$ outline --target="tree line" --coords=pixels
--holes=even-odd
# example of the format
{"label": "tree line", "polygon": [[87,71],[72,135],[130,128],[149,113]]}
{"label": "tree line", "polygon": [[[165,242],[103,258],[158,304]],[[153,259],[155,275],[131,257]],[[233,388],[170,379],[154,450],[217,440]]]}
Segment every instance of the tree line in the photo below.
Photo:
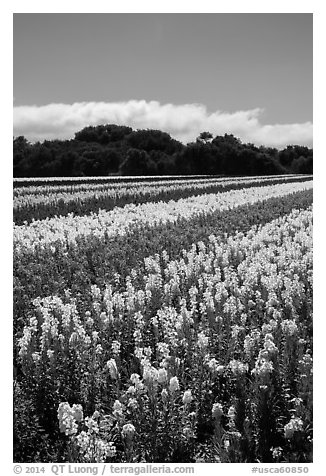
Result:
{"label": "tree line", "polygon": [[298,173],[311,174],[313,170],[313,149],[298,145],[289,145],[282,150],[263,146],[258,147],[250,143],[244,144],[232,134],[214,137],[210,132],[203,131],[196,140],[185,145],[171,137],[168,133],[150,129],[135,130],[126,126],[107,124],[109,125],[88,126],[76,133],[72,140],[55,140],[31,143],[23,136],[15,137],[13,141],[13,177],[90,176],[123,175],[221,175],[266,175],[288,173]]}

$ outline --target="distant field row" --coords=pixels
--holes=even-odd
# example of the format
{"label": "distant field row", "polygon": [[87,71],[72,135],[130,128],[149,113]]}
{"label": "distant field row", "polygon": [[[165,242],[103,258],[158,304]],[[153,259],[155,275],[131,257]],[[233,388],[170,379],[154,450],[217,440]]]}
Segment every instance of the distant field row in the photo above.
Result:
{"label": "distant field row", "polygon": [[33,221],[28,225],[14,226],[14,244],[18,251],[25,249],[31,252],[39,247],[55,245],[58,241],[68,247],[75,244],[77,239],[91,235],[101,237],[112,237],[126,234],[131,227],[146,225],[152,228],[161,223],[174,223],[183,218],[190,219],[197,215],[206,215],[219,210],[232,209],[244,204],[250,204],[265,200],[269,198],[287,195],[295,192],[312,188],[312,181],[300,181],[292,183],[279,183],[270,185],[242,188],[221,193],[204,194],[176,200],[143,203],[138,205],[130,204],[123,207],[116,207],[109,211],[101,210],[97,213],[80,216],[70,215]]}
{"label": "distant field row", "polygon": [[[66,185],[88,183],[113,183],[158,181],[165,180],[172,181],[184,179],[187,180],[192,179],[215,178],[220,178],[224,177],[227,179],[231,178],[220,175],[166,175],[158,176],[160,175],[151,176],[145,175],[147,176],[102,176],[80,177],[38,177],[14,178],[13,181],[14,188],[18,188],[33,185],[33,186],[52,185]],[[267,177],[266,176],[254,176],[252,177],[260,178]],[[274,177],[283,177],[282,173],[281,175],[274,175]],[[285,176],[294,176],[297,174],[288,174]],[[241,176],[236,178],[242,178]],[[242,177],[247,179],[248,177]]]}
{"label": "distant field row", "polygon": [[183,179],[170,181],[166,180],[128,183],[97,183],[66,185],[31,186],[14,189],[14,220],[16,224],[58,216],[65,216],[71,213],[78,215],[83,215],[102,210],[110,210],[116,207],[121,207],[131,203],[138,204],[156,201],[162,201],[177,200],[199,195],[224,192],[234,189],[246,188],[259,185],[296,182],[310,180],[312,176],[300,175],[283,176],[228,178]]}
{"label": "distant field row", "polygon": [[73,194],[77,192],[82,192],[110,190],[116,190],[133,187],[145,190],[149,187],[157,188],[165,186],[174,187],[183,185],[200,184],[212,184],[219,183],[223,184],[231,182],[238,183],[282,179],[285,181],[293,179],[311,178],[311,175],[301,174],[293,175],[250,176],[242,177],[219,177],[205,176],[194,178],[190,177],[186,178],[180,178],[172,180],[161,177],[161,180],[139,180],[136,176],[132,182],[117,181],[87,182],[72,181],[68,184],[54,184],[36,185],[32,182],[27,186],[18,187],[13,190],[14,198],[21,198],[28,195],[32,195],[37,196],[52,193],[58,193]]}
{"label": "distant field row", "polygon": [[174,180],[193,178],[216,177],[221,177],[221,175],[181,175],[147,176],[149,175],[143,176],[104,176],[72,177],[39,177],[13,178],[14,187],[19,187],[33,185],[49,185],[79,183],[112,183],[116,182],[116,183],[140,181],[144,181],[169,180],[173,181]]}

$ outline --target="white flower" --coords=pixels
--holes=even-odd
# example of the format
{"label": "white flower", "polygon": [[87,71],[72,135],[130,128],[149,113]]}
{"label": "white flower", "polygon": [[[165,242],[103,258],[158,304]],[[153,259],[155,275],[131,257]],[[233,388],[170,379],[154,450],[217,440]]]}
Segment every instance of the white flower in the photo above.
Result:
{"label": "white flower", "polygon": [[132,439],[135,433],[135,428],[133,424],[127,423],[122,428],[122,437],[126,438],[127,439]]}
{"label": "white flower", "polygon": [[41,359],[40,354],[38,352],[34,352],[33,354],[32,352],[32,358],[35,363],[40,361]]}
{"label": "white flower", "polygon": [[131,383],[134,385],[139,384],[140,382],[140,378],[139,374],[135,373],[133,373],[130,378]]}
{"label": "white flower", "polygon": [[229,363],[229,367],[232,372],[235,376],[240,376],[244,374],[248,371],[248,364],[244,364],[243,362],[236,360],[231,360]]}
{"label": "white flower", "polygon": [[219,403],[214,403],[212,409],[212,414],[213,418],[218,419],[220,419],[223,414],[223,408],[221,404]]}
{"label": "white flower", "polygon": [[198,347],[202,350],[205,350],[208,346],[209,342],[209,338],[206,336],[205,336],[204,332],[202,332],[198,334],[198,338],[197,343]]}
{"label": "white flower", "polygon": [[109,371],[111,379],[113,380],[117,380],[119,378],[119,374],[116,363],[115,359],[110,359],[107,363],[107,367]]}
{"label": "white flower", "polygon": [[266,337],[270,335],[271,334],[266,334],[265,338],[264,346],[264,350],[268,351],[272,355],[277,353],[278,352],[278,348],[275,345],[273,341],[273,340],[266,338]]}
{"label": "white flower", "polygon": [[234,420],[236,415],[235,408],[234,406],[230,406],[230,408],[229,408],[227,416],[232,420]]}
{"label": "white flower", "polygon": [[162,384],[166,382],[167,380],[167,372],[165,368],[160,368],[158,371],[158,382]]}
{"label": "white flower", "polygon": [[296,417],[294,417],[284,426],[284,430],[285,438],[290,439],[291,439],[296,431],[302,431],[303,429],[303,423],[301,419]]}
{"label": "white flower", "polygon": [[86,417],[85,419],[85,423],[89,430],[89,433],[98,433],[99,431],[98,423],[91,417]]}
{"label": "white flower", "polygon": [[63,402],[59,404],[59,405],[57,414],[59,422],[59,427],[61,432],[65,433],[67,436],[70,435],[76,434],[78,429],[72,409],[69,404],[68,402]]}
{"label": "white flower", "polygon": [[113,405],[113,415],[117,418],[118,418],[122,415],[123,411],[123,407],[120,401],[116,399]]}
{"label": "white flower", "polygon": [[191,403],[191,402],[193,399],[192,395],[191,390],[188,390],[184,392],[183,399],[182,399],[184,404],[186,405],[187,404]]}
{"label": "white flower", "polygon": [[83,419],[83,410],[82,405],[78,404],[73,404],[71,411],[73,416],[77,422],[81,422]]}
{"label": "white flower", "polygon": [[252,373],[253,374],[263,378],[268,376],[272,373],[274,368],[272,362],[269,361],[264,358],[260,359],[258,359],[255,364],[255,368],[251,371]]}
{"label": "white flower", "polygon": [[116,452],[116,445],[115,447],[114,443],[110,442],[107,445],[107,450],[106,448],[107,454],[108,457],[112,457],[115,456]]}
{"label": "white flower", "polygon": [[164,403],[165,402],[166,402],[168,398],[168,393],[166,389],[164,387],[161,393],[161,397]]}
{"label": "white flower", "polygon": [[85,431],[81,431],[76,437],[77,443],[81,448],[84,451],[86,451],[89,446],[90,442],[90,436]]}
{"label": "white flower", "polygon": [[120,342],[119,342],[115,340],[116,341],[113,341],[111,345],[112,353],[115,355],[119,355],[121,346]]}
{"label": "white flower", "polygon": [[179,390],[179,382],[177,377],[175,376],[170,379],[169,388],[170,392],[172,393],[178,390]]}
{"label": "white flower", "polygon": [[157,347],[157,352],[160,358],[165,358],[169,357],[169,353],[170,353],[168,344],[164,342],[158,342]]}
{"label": "white flower", "polygon": [[129,396],[129,394],[134,395],[136,392],[136,388],[133,386],[129,386],[126,392]]}
{"label": "white flower", "polygon": [[217,375],[222,374],[224,370],[224,366],[219,364],[217,360],[214,358],[213,358],[208,361],[208,366],[213,375]]}
{"label": "white flower", "polygon": [[138,407],[138,403],[136,399],[134,398],[130,398],[128,402],[128,403],[127,407],[133,410],[136,410]]}
{"label": "white flower", "polygon": [[145,365],[143,372],[143,379],[147,384],[151,384],[157,381],[158,377],[158,372],[156,368],[150,365]]}
{"label": "white flower", "polygon": [[298,333],[298,329],[297,325],[294,320],[285,320],[281,322],[281,326],[284,333],[285,334],[291,336],[292,336]]}

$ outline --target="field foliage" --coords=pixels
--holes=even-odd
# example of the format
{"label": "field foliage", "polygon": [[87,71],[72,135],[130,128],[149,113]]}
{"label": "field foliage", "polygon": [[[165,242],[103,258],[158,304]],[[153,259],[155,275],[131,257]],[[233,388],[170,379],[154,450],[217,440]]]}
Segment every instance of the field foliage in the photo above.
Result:
{"label": "field foliage", "polygon": [[[24,185],[14,190],[14,206],[17,213],[14,230],[14,460],[23,462],[312,462],[312,185],[311,176],[228,179],[195,178],[156,182],[123,184]],[[114,191],[123,201],[99,208],[94,197],[99,193],[110,198]],[[24,223],[18,209],[30,215]],[[65,212],[68,205],[77,209]]]}

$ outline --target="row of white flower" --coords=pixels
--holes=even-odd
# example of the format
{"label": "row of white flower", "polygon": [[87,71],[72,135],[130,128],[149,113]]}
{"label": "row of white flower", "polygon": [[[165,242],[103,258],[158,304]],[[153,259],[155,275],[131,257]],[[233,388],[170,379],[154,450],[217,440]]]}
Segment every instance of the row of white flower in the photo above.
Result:
{"label": "row of white flower", "polygon": [[[65,297],[51,296],[34,300],[35,314],[26,325],[18,342],[18,354],[23,371],[31,379],[46,376],[41,392],[42,398],[55,398],[52,389],[66,387],[71,380],[80,399],[59,403],[57,415],[60,431],[72,439],[81,462],[101,462],[116,455],[119,441],[123,448],[135,448],[136,454],[142,454],[139,442],[159,439],[163,430],[187,443],[195,441],[198,421],[213,425],[220,456],[237,445],[240,438],[250,438],[245,428],[252,427],[257,435],[271,406],[260,405],[262,399],[274,406],[276,391],[282,414],[281,425],[276,426],[279,437],[291,440],[297,436],[304,437],[307,426],[311,424],[310,414],[312,406],[312,366],[310,325],[312,318],[312,209],[294,212],[262,226],[255,226],[247,233],[222,238],[210,237],[208,244],[198,242],[174,261],[165,252],[147,259],[142,284],[136,284],[135,273],[126,278],[126,288],[115,291],[109,285],[105,290],[93,285],[87,290],[88,304],[68,291]],[[89,394],[97,396],[97,411],[85,418],[83,409]],[[248,415],[241,426],[238,413]],[[279,381],[290,392],[279,392]]]}
{"label": "row of white flower", "polygon": [[[211,178],[211,175],[164,175],[160,176],[156,175],[152,176],[147,175],[145,176],[138,175],[136,176],[83,176],[73,177],[69,176],[65,177],[18,177],[13,179],[13,183],[18,185],[21,183],[31,183],[31,185],[39,183],[45,183],[47,182],[52,183],[56,182],[59,184],[63,182],[79,183],[82,182],[98,182],[102,181],[113,182],[122,182],[128,180],[136,181],[145,180],[143,181],[152,180],[173,180],[203,178]],[[285,175],[276,175],[273,177],[280,177]],[[294,176],[297,174],[290,174],[287,176]],[[254,176],[258,178],[265,176]]]}
{"label": "row of white flower", "polygon": [[[291,214],[259,227],[255,226],[246,234],[240,233],[222,240],[211,235],[208,246],[198,243],[177,260],[170,260],[165,252],[154,257],[146,258],[146,270],[142,289],[136,288],[133,283],[135,276],[126,277],[126,291],[113,291],[111,285],[103,290],[94,285],[89,290],[92,303],[85,315],[79,314],[76,300],[68,294],[65,300],[55,296],[33,301],[40,318],[31,318],[19,342],[19,355],[25,361],[31,359],[36,363],[44,358],[52,362],[56,357],[55,352],[65,352],[68,347],[72,348],[86,356],[90,349],[95,349],[99,360],[114,359],[120,354],[121,342],[114,340],[107,342],[101,341],[100,335],[105,336],[124,335],[123,326],[133,330],[134,354],[142,363],[144,380],[158,379],[158,370],[153,367],[151,357],[169,372],[169,362],[172,355],[180,360],[184,356],[194,354],[205,356],[206,367],[214,374],[229,370],[236,376],[241,376],[251,367],[251,372],[263,381],[274,371],[275,356],[287,363],[291,356],[282,355],[277,346],[281,344],[283,338],[300,339],[304,348],[308,344],[305,325],[310,325],[301,314],[302,304],[309,310],[309,295],[312,291],[312,208],[302,211],[294,210]],[[224,339],[228,339],[228,350],[210,356],[210,349],[217,348]],[[149,328],[155,338],[156,350],[143,346],[148,337]],[[118,369],[111,378],[119,379]],[[282,353],[291,350],[283,345]],[[236,359],[240,352],[243,361]],[[223,362],[217,360],[223,356]]]}
{"label": "row of white flower", "polygon": [[228,179],[224,178],[218,178],[204,177],[202,178],[190,178],[184,179],[184,178],[172,180],[165,179],[153,180],[149,178],[148,180],[139,180],[135,179],[131,181],[116,181],[110,180],[97,182],[93,181],[87,182],[79,182],[81,181],[60,184],[32,185],[19,187],[14,189],[14,197],[20,197],[26,195],[32,195],[52,193],[72,193],[92,190],[97,191],[112,189],[114,190],[123,187],[138,187],[136,188],[151,186],[151,187],[158,186],[175,186],[181,184],[185,184],[209,182],[222,182]]}
{"label": "row of white flower", "polygon": [[159,224],[173,223],[183,218],[190,219],[195,216],[211,214],[217,211],[229,210],[243,205],[257,203],[273,197],[281,197],[299,191],[307,190],[312,188],[312,181],[285,183],[261,187],[253,187],[214,194],[205,194],[176,201],[148,203],[137,205],[130,204],[123,207],[116,207],[110,211],[102,211],[84,216],[75,216],[71,213],[67,216],[35,221],[27,225],[14,226],[14,248],[18,254],[22,251],[33,251],[36,247],[53,246],[59,241],[61,246],[67,244],[75,244],[78,237],[85,237],[92,235],[101,239],[105,236],[112,237],[125,234],[133,226],[143,225],[154,227]]}
{"label": "row of white flower", "polygon": [[[72,176],[58,177],[18,177],[13,179],[14,183],[29,182],[55,182],[69,181],[73,182],[88,181],[98,181],[102,180],[113,181],[119,181],[129,179],[133,179],[137,180],[142,179],[146,180],[149,179],[154,179],[159,176],[155,175],[151,176],[147,175],[141,176],[142,175],[130,176],[80,176],[76,177]],[[159,178],[166,179],[172,179],[186,177],[199,177],[198,175],[163,175]],[[209,177],[209,175],[200,175],[200,177],[205,177]]]}
{"label": "row of white flower", "polygon": [[91,198],[110,197],[114,198],[123,196],[153,194],[154,197],[163,192],[194,189],[194,191],[201,190],[211,186],[217,186],[226,187],[232,185],[262,183],[262,184],[277,180],[286,181],[295,179],[309,178],[309,176],[303,175],[280,175],[282,176],[246,177],[236,177],[208,178],[194,179],[190,178],[186,179],[145,181],[120,182],[84,183],[76,183],[61,185],[26,186],[14,189],[14,208],[20,208],[32,205],[43,204],[50,204],[55,203],[62,199],[64,202],[75,201],[83,201]]}

